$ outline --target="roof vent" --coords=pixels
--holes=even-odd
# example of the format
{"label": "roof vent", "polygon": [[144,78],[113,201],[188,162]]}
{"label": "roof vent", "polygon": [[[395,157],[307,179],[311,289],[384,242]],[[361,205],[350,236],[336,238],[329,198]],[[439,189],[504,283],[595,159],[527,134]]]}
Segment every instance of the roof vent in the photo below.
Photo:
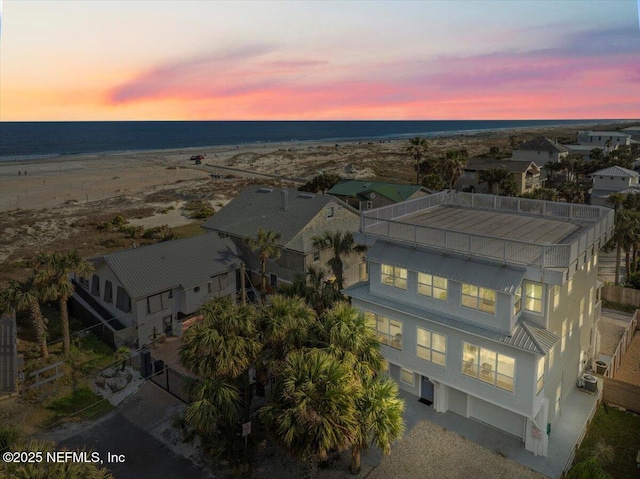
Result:
{"label": "roof vent", "polygon": [[315,195],[310,193],[301,193],[297,196],[300,198],[304,198],[307,199],[314,198]]}
{"label": "roof vent", "polygon": [[263,188],[265,187],[257,189],[257,192],[262,193],[270,193],[274,190],[270,188]]}

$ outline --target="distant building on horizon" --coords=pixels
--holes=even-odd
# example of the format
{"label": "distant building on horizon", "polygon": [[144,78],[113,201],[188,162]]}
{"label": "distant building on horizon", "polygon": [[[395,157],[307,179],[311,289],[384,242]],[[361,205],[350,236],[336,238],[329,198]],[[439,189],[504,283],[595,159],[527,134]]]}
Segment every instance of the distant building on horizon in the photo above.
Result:
{"label": "distant building on horizon", "polygon": [[512,152],[513,159],[526,160],[534,162],[541,167],[546,163],[550,161],[557,162],[568,155],[568,151],[565,145],[561,144],[554,140],[544,137],[538,137],[520,144]]}
{"label": "distant building on horizon", "polygon": [[630,145],[631,139],[631,135],[627,133],[614,131],[579,131],[577,137],[578,144],[583,145],[591,145],[603,148],[605,147],[613,149],[623,145]]}
{"label": "distant building on horizon", "polygon": [[456,189],[463,189],[467,191],[472,187],[474,192],[485,193],[489,193],[487,182],[481,182],[481,172],[497,168],[505,168],[510,172],[517,186],[517,195],[533,191],[535,189],[543,186],[545,180],[541,179],[540,168],[537,164],[530,160],[510,159],[499,160],[493,159],[478,159],[467,160],[462,173],[456,184]]}
{"label": "distant building on horizon", "polygon": [[589,176],[592,178],[593,183],[590,200],[590,204],[598,206],[607,206],[607,200],[612,193],[631,194],[636,194],[640,193],[640,173],[620,166],[613,166],[596,171]]}
{"label": "distant building on horizon", "polygon": [[345,180],[331,188],[327,193],[335,196],[351,206],[359,210],[366,210],[376,208],[426,195],[432,193],[427,189],[420,185],[399,184],[384,182],[380,182],[361,180]]}

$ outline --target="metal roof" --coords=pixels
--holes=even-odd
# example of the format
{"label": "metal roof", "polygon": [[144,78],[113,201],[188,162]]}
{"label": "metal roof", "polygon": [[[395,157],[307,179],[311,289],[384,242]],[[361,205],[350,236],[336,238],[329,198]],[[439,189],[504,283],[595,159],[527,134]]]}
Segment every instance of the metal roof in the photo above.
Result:
{"label": "metal roof", "polygon": [[517,349],[542,355],[546,355],[550,349],[559,339],[556,335],[522,320],[518,320],[510,334],[501,333],[468,323],[462,320],[449,317],[441,314],[423,310],[409,305],[371,294],[368,283],[361,283],[343,290],[344,294],[353,298],[375,304],[416,317],[423,320],[438,323],[453,329],[481,337],[510,346]]}
{"label": "metal roof", "polygon": [[633,177],[640,176],[638,172],[631,170],[618,166],[614,166],[606,168],[596,171],[590,175],[591,177],[596,176],[603,176],[626,177]]}
{"label": "metal roof", "polygon": [[366,256],[368,260],[401,267],[412,270],[444,277],[455,281],[468,283],[506,293],[513,294],[521,284],[525,275],[525,269],[511,266],[497,266],[469,259],[466,260],[440,254],[428,252],[423,250],[393,245],[378,241],[368,252]]}
{"label": "metal roof", "polygon": [[[204,223],[203,228],[225,233],[242,238],[255,236],[260,228],[273,230],[281,234],[280,246],[289,249],[306,253],[313,250],[310,239],[313,234],[318,234],[325,230],[347,230],[355,233],[359,227],[359,216],[357,211],[332,195],[306,193],[293,189],[275,189],[257,186],[251,186],[232,200]],[[306,228],[311,220],[329,205],[350,211],[347,216],[353,216],[352,221],[334,222],[328,221],[321,231],[310,231]]]}
{"label": "metal roof", "polygon": [[204,234],[198,236],[153,244],[110,254],[93,260],[96,264],[103,260],[112,270],[132,299],[136,299],[178,287],[186,289],[208,283],[213,276],[237,269],[240,265],[236,248],[231,240],[221,238],[216,234]]}

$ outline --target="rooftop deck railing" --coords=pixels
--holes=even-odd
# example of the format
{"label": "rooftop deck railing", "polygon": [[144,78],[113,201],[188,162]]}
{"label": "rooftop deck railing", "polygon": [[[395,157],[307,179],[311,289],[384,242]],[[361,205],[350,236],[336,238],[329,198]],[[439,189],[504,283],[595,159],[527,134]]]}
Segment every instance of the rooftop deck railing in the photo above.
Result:
{"label": "rooftop deck railing", "polygon": [[[361,213],[361,230],[364,234],[415,246],[426,246],[448,252],[497,260],[504,263],[512,263],[545,267],[568,267],[581,261],[587,262],[612,235],[614,212],[608,209],[584,205],[459,192],[451,193],[446,192],[426,196]],[[474,209],[493,210],[505,213],[524,214],[574,222],[583,226],[583,232],[565,244],[544,244],[449,230],[437,227],[415,224],[405,219],[409,215],[432,208],[445,205]]]}

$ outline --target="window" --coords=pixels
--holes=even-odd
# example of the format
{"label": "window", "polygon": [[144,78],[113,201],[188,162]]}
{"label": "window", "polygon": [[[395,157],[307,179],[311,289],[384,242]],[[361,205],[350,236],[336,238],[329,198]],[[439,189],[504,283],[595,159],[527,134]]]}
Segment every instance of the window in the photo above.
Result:
{"label": "window", "polygon": [[569,321],[569,338],[571,338],[573,334],[574,328],[574,320],[572,319],[570,320]]}
{"label": "window", "polygon": [[228,288],[229,284],[229,273],[224,273],[222,274],[211,277],[211,283],[209,283],[209,293],[217,293]]}
{"label": "window", "polygon": [[579,326],[582,327],[584,321],[585,307],[585,297],[584,297],[580,299],[579,312]]}
{"label": "window", "polygon": [[573,286],[573,278],[570,278],[567,282],[567,293],[569,296],[572,292]]}
{"label": "window", "polygon": [[484,312],[495,314],[496,308],[496,291],[464,283],[462,285],[462,296],[461,301],[462,305],[470,308],[477,309]]}
{"label": "window", "polygon": [[313,260],[314,262],[318,262],[320,259],[320,251],[315,251],[313,254]]}
{"label": "window", "polygon": [[556,346],[554,344],[554,346],[550,348],[549,353],[548,368],[550,371],[554,364],[555,354],[555,350]]}
{"label": "window", "polygon": [[555,285],[552,289],[552,307],[554,311],[559,306],[560,298],[560,287]]}
{"label": "window", "polygon": [[366,203],[366,207],[367,211],[368,209],[372,209],[373,205],[373,202],[371,201],[367,201]]}
{"label": "window", "polygon": [[193,293],[198,293],[200,290],[200,286],[195,286],[197,287],[194,287],[193,291],[195,292]]}
{"label": "window", "polygon": [[411,371],[402,368],[401,371],[401,381],[408,384],[413,385],[411,386],[415,385],[415,380],[414,373]]}
{"label": "window", "polygon": [[557,416],[560,412],[561,397],[562,389],[562,385],[563,384],[559,383],[556,390],[555,412]]}
{"label": "window", "polygon": [[598,255],[596,255],[598,254],[594,255],[593,260],[593,266],[596,267],[598,262]]}
{"label": "window", "polygon": [[86,278],[81,276],[80,278],[79,276],[79,281],[80,285],[86,289],[90,288],[89,287],[89,280]]}
{"label": "window", "polygon": [[587,263],[587,273],[590,273],[591,269],[591,258]]}
{"label": "window", "polygon": [[147,297],[147,314],[151,314],[155,313],[159,311],[165,310],[170,308],[170,295],[171,291],[169,290],[158,294]]}
{"label": "window", "polygon": [[402,323],[399,321],[393,320],[377,314],[376,328],[377,336],[380,343],[394,348],[402,351]]}
{"label": "window", "polygon": [[520,312],[522,308],[522,289],[518,288],[514,295],[514,307],[513,314],[514,316]]}
{"label": "window", "polygon": [[333,218],[335,215],[335,207],[331,206],[327,208],[326,213],[326,217],[329,218]]}
{"label": "window", "polygon": [[91,284],[91,294],[95,296],[100,296],[100,279],[98,275],[94,274],[92,277]]}
{"label": "window", "polygon": [[383,284],[406,290],[407,288],[407,270],[403,268],[382,264],[381,267],[381,280]]}
{"label": "window", "polygon": [[112,293],[112,283],[108,280],[106,280],[105,285],[104,298],[104,302],[108,303],[112,303],[113,302]]}
{"label": "window", "polygon": [[595,291],[594,287],[591,287],[589,293],[588,314],[590,318],[593,312],[594,296],[594,291]]}
{"label": "window", "polygon": [[567,319],[565,319],[562,324],[561,341],[561,353],[563,353],[565,349],[566,345],[567,327]]}
{"label": "window", "polygon": [[128,294],[122,287],[118,286],[117,290],[116,305],[117,308],[124,312],[131,312],[131,300]]}
{"label": "window", "polygon": [[463,342],[463,374],[493,385],[505,390],[513,392],[514,388],[515,364],[515,359],[469,343]]}
{"label": "window", "polygon": [[417,292],[419,294],[435,298],[441,300],[446,301],[447,297],[447,279],[442,277],[422,273],[418,273],[418,283]]}
{"label": "window", "polygon": [[423,359],[434,363],[444,367],[446,366],[446,336],[426,330],[422,328],[417,328],[417,356]]}
{"label": "window", "polygon": [[544,385],[544,377],[545,357],[543,356],[538,359],[537,370],[537,392],[536,394],[540,393]]}
{"label": "window", "polygon": [[540,284],[526,281],[522,284],[524,285],[525,307],[525,310],[539,313],[543,312],[542,311],[543,286]]}

